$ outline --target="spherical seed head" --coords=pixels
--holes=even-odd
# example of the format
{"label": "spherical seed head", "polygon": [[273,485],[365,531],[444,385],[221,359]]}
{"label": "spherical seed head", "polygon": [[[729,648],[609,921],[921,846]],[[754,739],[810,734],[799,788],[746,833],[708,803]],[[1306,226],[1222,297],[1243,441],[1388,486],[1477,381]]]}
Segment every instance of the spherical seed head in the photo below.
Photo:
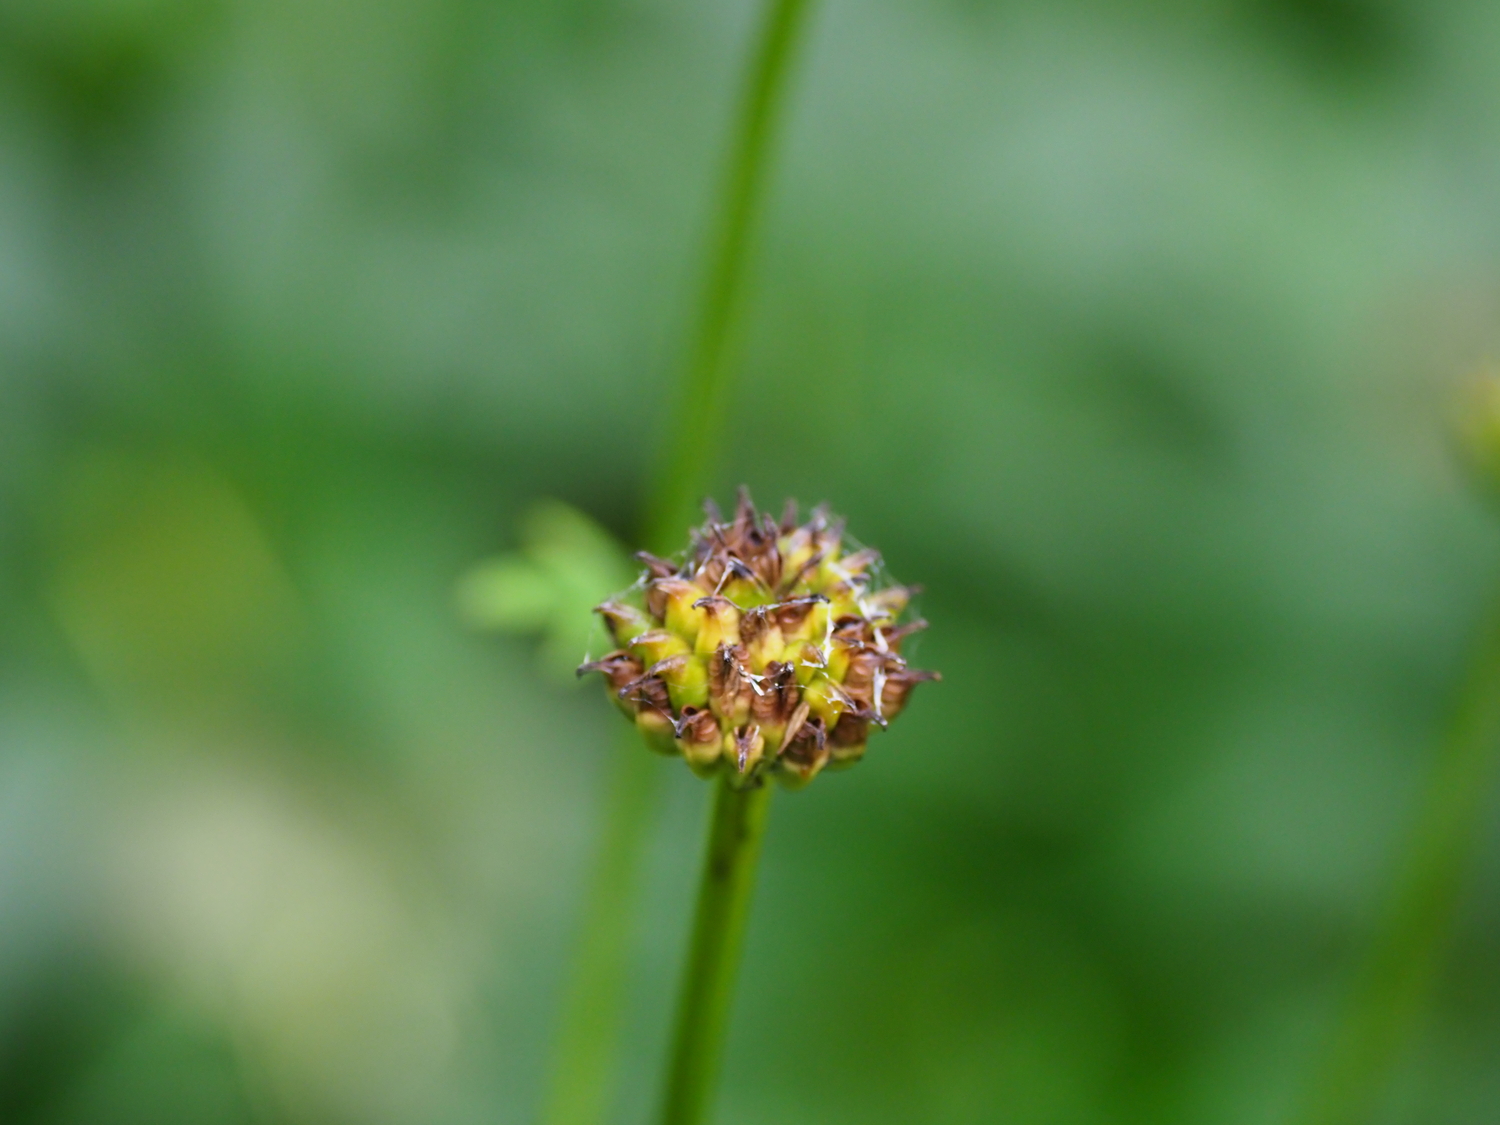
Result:
{"label": "spherical seed head", "polygon": [[803,523],[790,502],[779,521],[757,511],[743,488],[732,519],[726,521],[712,504],[680,561],[642,554],[643,571],[633,589],[596,607],[619,648],[578,670],[603,673],[610,696],[637,725],[654,749],[680,755],[701,776],[727,775],[738,786],[758,785],[770,777],[793,789],[804,785],[825,768],[847,766],[862,758],[870,731],[882,729],[903,710],[915,684],[940,676],[909,667],[901,652],[903,641],[927,623],[902,619],[914,590],[878,581],[879,554],[868,548],[850,550],[841,524],[820,507]]}

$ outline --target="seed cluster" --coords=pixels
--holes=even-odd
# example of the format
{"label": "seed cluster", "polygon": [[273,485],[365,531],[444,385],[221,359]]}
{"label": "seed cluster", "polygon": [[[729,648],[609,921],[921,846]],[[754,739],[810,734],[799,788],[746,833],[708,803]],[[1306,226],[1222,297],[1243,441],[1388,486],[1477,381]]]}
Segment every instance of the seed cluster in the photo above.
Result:
{"label": "seed cluster", "polygon": [[898,623],[914,589],[874,582],[879,553],[867,548],[846,553],[842,522],[833,522],[821,506],[800,524],[796,504],[789,502],[780,521],[758,512],[743,489],[733,519],[726,522],[712,504],[681,563],[642,553],[643,573],[632,590],[597,607],[619,648],[580,667],[579,674],[601,671],[616,702],[656,750],[681,755],[700,776],[727,773],[737,785],[753,785],[770,775],[789,787],[803,786],[826,766],[849,766],[863,755],[871,726],[883,728],[901,712],[916,682],[940,678],[936,673],[909,668],[900,651],[903,639],[927,626],[922,620]]}

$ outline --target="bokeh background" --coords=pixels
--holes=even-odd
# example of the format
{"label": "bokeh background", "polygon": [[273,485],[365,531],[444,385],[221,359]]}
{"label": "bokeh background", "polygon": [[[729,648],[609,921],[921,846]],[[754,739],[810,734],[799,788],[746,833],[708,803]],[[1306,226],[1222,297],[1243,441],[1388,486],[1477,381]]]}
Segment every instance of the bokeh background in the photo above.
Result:
{"label": "bokeh background", "polygon": [[[831,500],[901,579],[925,584],[923,664],[944,670],[858,769],[777,800],[730,1044],[721,1125],[1273,1123],[1294,1110],[1382,900],[1478,616],[1500,581],[1500,537],[1448,454],[1442,406],[1453,378],[1492,355],[1500,309],[1500,7],[1472,0],[827,1],[802,52],[746,313],[734,423],[717,480],[721,499],[744,480],[763,502]],[[624,540],[639,521],[678,361],[753,5],[744,0],[7,0],[0,8],[0,1119],[15,1125],[437,1125],[534,1120],[618,723],[596,686],[564,683],[534,640],[469,628],[453,593],[472,565],[517,548],[536,503],[559,498]],[[1500,1100],[1500,835],[1488,830],[1428,1025],[1392,1078],[1389,1123],[1489,1122]],[[646,866],[617,1124],[645,1122],[653,1106],[705,807],[702,784],[667,762]]]}

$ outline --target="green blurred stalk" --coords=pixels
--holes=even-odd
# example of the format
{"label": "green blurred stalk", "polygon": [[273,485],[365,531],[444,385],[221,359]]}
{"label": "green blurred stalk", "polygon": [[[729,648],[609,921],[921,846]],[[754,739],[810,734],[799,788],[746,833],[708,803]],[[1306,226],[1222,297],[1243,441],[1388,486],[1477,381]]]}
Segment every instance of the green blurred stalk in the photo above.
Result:
{"label": "green blurred stalk", "polygon": [[697,1125],[704,1120],[713,1093],[760,849],[769,806],[771,787],[768,783],[752,789],[738,789],[722,778],[717,787],[688,958],[684,973],[668,1074],[662,1125]]}
{"label": "green blurred stalk", "polygon": [[674,400],[673,440],[666,445],[651,498],[646,538],[649,549],[663,553],[680,548],[686,529],[697,522],[699,506],[711,481],[716,450],[720,450],[731,384],[730,352],[751,235],[767,179],[768,166],[794,50],[811,0],[767,0],[756,48],[747,72],[709,248],[709,257],[682,384]]}
{"label": "green blurred stalk", "polygon": [[1500,604],[1491,609],[1449,727],[1441,742],[1393,892],[1301,1121],[1306,1125],[1365,1125],[1377,1109],[1395,1064],[1424,1017],[1482,825],[1484,809],[1500,759]]}
{"label": "green blurred stalk", "polygon": [[549,1094],[541,1119],[553,1125],[599,1125],[606,1117],[611,1089],[621,1010],[624,1004],[637,869],[658,787],[657,759],[644,749],[633,726],[622,739],[610,781],[602,830],[562,1016]]}
{"label": "green blurred stalk", "polygon": [[[644,530],[645,546],[662,555],[678,550],[713,480],[732,380],[729,356],[748,254],[764,188],[792,55],[810,0],[768,0],[745,80],[718,199],[700,296],[672,420],[663,445]],[[617,765],[559,1035],[542,1125],[602,1125],[608,1111],[629,960],[630,920],[640,856],[659,778],[656,757],[644,752],[632,732],[630,748]]]}

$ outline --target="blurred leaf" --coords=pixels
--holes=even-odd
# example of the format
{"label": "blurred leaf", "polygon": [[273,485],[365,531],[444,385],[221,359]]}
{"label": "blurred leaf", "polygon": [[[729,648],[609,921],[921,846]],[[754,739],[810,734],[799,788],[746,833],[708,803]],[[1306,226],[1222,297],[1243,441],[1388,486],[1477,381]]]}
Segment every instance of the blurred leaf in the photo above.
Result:
{"label": "blurred leaf", "polygon": [[556,586],[551,576],[529,560],[517,554],[498,557],[478,566],[461,580],[458,592],[460,610],[466,620],[477,627],[519,634],[539,632],[547,628],[558,611]]}
{"label": "blurred leaf", "polygon": [[542,635],[541,664],[552,675],[567,679],[602,635],[591,607],[629,585],[635,577],[627,551],[606,531],[586,515],[561,502],[550,500],[537,503],[522,520],[520,550],[479,564],[459,581],[457,597],[460,614],[474,627],[515,634]]}

